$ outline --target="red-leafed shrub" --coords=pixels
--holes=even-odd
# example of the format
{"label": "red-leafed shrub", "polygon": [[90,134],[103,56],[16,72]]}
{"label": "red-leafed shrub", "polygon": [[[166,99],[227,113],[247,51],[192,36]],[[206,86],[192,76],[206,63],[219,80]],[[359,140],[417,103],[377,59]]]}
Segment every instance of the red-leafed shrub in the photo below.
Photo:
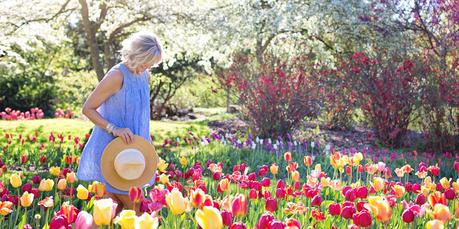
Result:
{"label": "red-leafed shrub", "polygon": [[374,129],[376,137],[385,144],[392,146],[396,146],[400,145],[402,138],[406,132],[412,117],[412,113],[419,98],[419,79],[422,75],[423,70],[422,65],[409,59],[405,59],[395,55],[390,55],[384,52],[378,54],[375,58],[371,58],[361,52],[356,52],[351,57],[347,65],[346,73],[347,73],[346,79],[355,84],[350,86],[358,90],[357,96],[359,104],[368,122]]}
{"label": "red-leafed shrub", "polygon": [[312,67],[309,67],[305,58],[299,58],[293,61],[288,64],[284,64],[268,57],[263,65],[255,66],[252,57],[245,55],[241,55],[234,58],[234,62],[228,73],[233,81],[244,109],[244,113],[250,121],[255,132],[261,136],[284,136],[295,127],[298,126],[305,117],[317,116],[319,109],[319,102],[318,95],[320,90],[316,82],[317,78]]}

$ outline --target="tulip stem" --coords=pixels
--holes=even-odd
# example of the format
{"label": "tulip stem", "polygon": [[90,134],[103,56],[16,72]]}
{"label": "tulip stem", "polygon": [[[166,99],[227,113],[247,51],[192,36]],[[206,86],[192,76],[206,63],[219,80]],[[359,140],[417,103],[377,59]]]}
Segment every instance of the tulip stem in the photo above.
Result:
{"label": "tulip stem", "polygon": [[21,211],[21,206],[19,203],[15,218],[14,224],[17,224],[18,217]]}

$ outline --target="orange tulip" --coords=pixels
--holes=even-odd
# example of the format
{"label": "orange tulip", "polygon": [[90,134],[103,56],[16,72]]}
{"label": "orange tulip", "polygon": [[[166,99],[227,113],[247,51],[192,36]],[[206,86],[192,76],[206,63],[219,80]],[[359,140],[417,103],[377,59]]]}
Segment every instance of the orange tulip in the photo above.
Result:
{"label": "orange tulip", "polygon": [[433,207],[435,207],[436,204],[441,204],[446,205],[446,199],[443,193],[436,191],[428,196],[428,200],[429,204]]}
{"label": "orange tulip", "polygon": [[459,219],[459,202],[456,202],[455,207],[455,218],[458,219]]}
{"label": "orange tulip", "polygon": [[32,206],[31,205],[34,199],[34,194],[32,193],[28,193],[27,191],[23,193],[23,194],[20,198],[20,202],[21,206],[26,207]]}
{"label": "orange tulip", "polygon": [[0,201],[0,215],[6,216],[7,215],[13,211],[12,209],[13,205],[14,204],[10,201]]}
{"label": "orange tulip", "polygon": [[229,188],[229,180],[227,178],[225,178],[221,180],[220,181],[218,185],[217,190],[218,191],[221,193],[222,193],[228,190]]}
{"label": "orange tulip", "polygon": [[373,213],[376,219],[377,220],[384,223],[385,222],[389,221],[391,219],[392,211],[392,210],[389,203],[385,198],[378,196],[371,196],[369,197],[368,198],[368,203],[365,204],[364,207]]}
{"label": "orange tulip", "polygon": [[66,178],[67,182],[71,184],[75,182],[75,180],[76,176],[74,172],[69,172],[68,174],[67,172]]}
{"label": "orange tulip", "polygon": [[442,221],[438,220],[432,220],[426,223],[426,229],[444,229],[445,227],[444,228],[444,223]]}
{"label": "orange tulip", "polygon": [[57,186],[60,191],[61,189],[61,191],[66,189],[67,185],[67,183],[65,179],[61,179],[58,181],[58,185]]}
{"label": "orange tulip", "polygon": [[278,173],[278,168],[277,163],[276,165],[275,163],[270,166],[270,171],[273,175],[277,175]]}
{"label": "orange tulip", "polygon": [[304,164],[308,167],[310,167],[312,164],[312,157],[310,156],[304,156]]}
{"label": "orange tulip", "polygon": [[106,188],[105,190],[105,185],[99,182],[95,181],[87,188],[92,191],[91,192],[95,193],[97,197],[102,198],[105,194]]}
{"label": "orange tulip", "polygon": [[300,179],[300,175],[298,171],[296,170],[292,172],[291,175],[293,180],[295,181],[299,181]]}
{"label": "orange tulip", "polygon": [[398,198],[402,197],[405,193],[405,188],[403,186],[397,185],[395,185],[392,187],[396,197]]}
{"label": "orange tulip", "polygon": [[449,209],[448,206],[441,204],[436,204],[434,207],[433,211],[429,211],[430,216],[435,219],[438,220],[442,220],[440,221],[446,222],[451,218],[451,214]]}

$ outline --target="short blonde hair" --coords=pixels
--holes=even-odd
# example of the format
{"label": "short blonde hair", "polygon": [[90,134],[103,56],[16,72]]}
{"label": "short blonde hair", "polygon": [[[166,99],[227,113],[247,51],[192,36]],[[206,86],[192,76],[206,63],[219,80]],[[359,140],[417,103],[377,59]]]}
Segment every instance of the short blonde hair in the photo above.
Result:
{"label": "short blonde hair", "polygon": [[138,32],[133,34],[128,38],[122,42],[122,49],[120,50],[123,62],[129,67],[134,69],[138,67],[143,64],[153,62],[156,67],[162,60],[162,55],[163,51],[158,39],[153,33],[147,32]]}

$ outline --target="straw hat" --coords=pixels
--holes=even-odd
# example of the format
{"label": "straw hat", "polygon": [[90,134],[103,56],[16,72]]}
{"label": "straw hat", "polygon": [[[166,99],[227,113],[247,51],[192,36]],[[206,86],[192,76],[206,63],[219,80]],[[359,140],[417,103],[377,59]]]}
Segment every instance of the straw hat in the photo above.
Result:
{"label": "straw hat", "polygon": [[132,143],[128,145],[119,137],[110,142],[106,147],[101,158],[100,164],[102,172],[102,174],[107,182],[112,186],[122,191],[127,191],[132,187],[140,187],[148,183],[154,175],[156,171],[159,158],[153,146],[142,137],[137,135],[134,135]]}

